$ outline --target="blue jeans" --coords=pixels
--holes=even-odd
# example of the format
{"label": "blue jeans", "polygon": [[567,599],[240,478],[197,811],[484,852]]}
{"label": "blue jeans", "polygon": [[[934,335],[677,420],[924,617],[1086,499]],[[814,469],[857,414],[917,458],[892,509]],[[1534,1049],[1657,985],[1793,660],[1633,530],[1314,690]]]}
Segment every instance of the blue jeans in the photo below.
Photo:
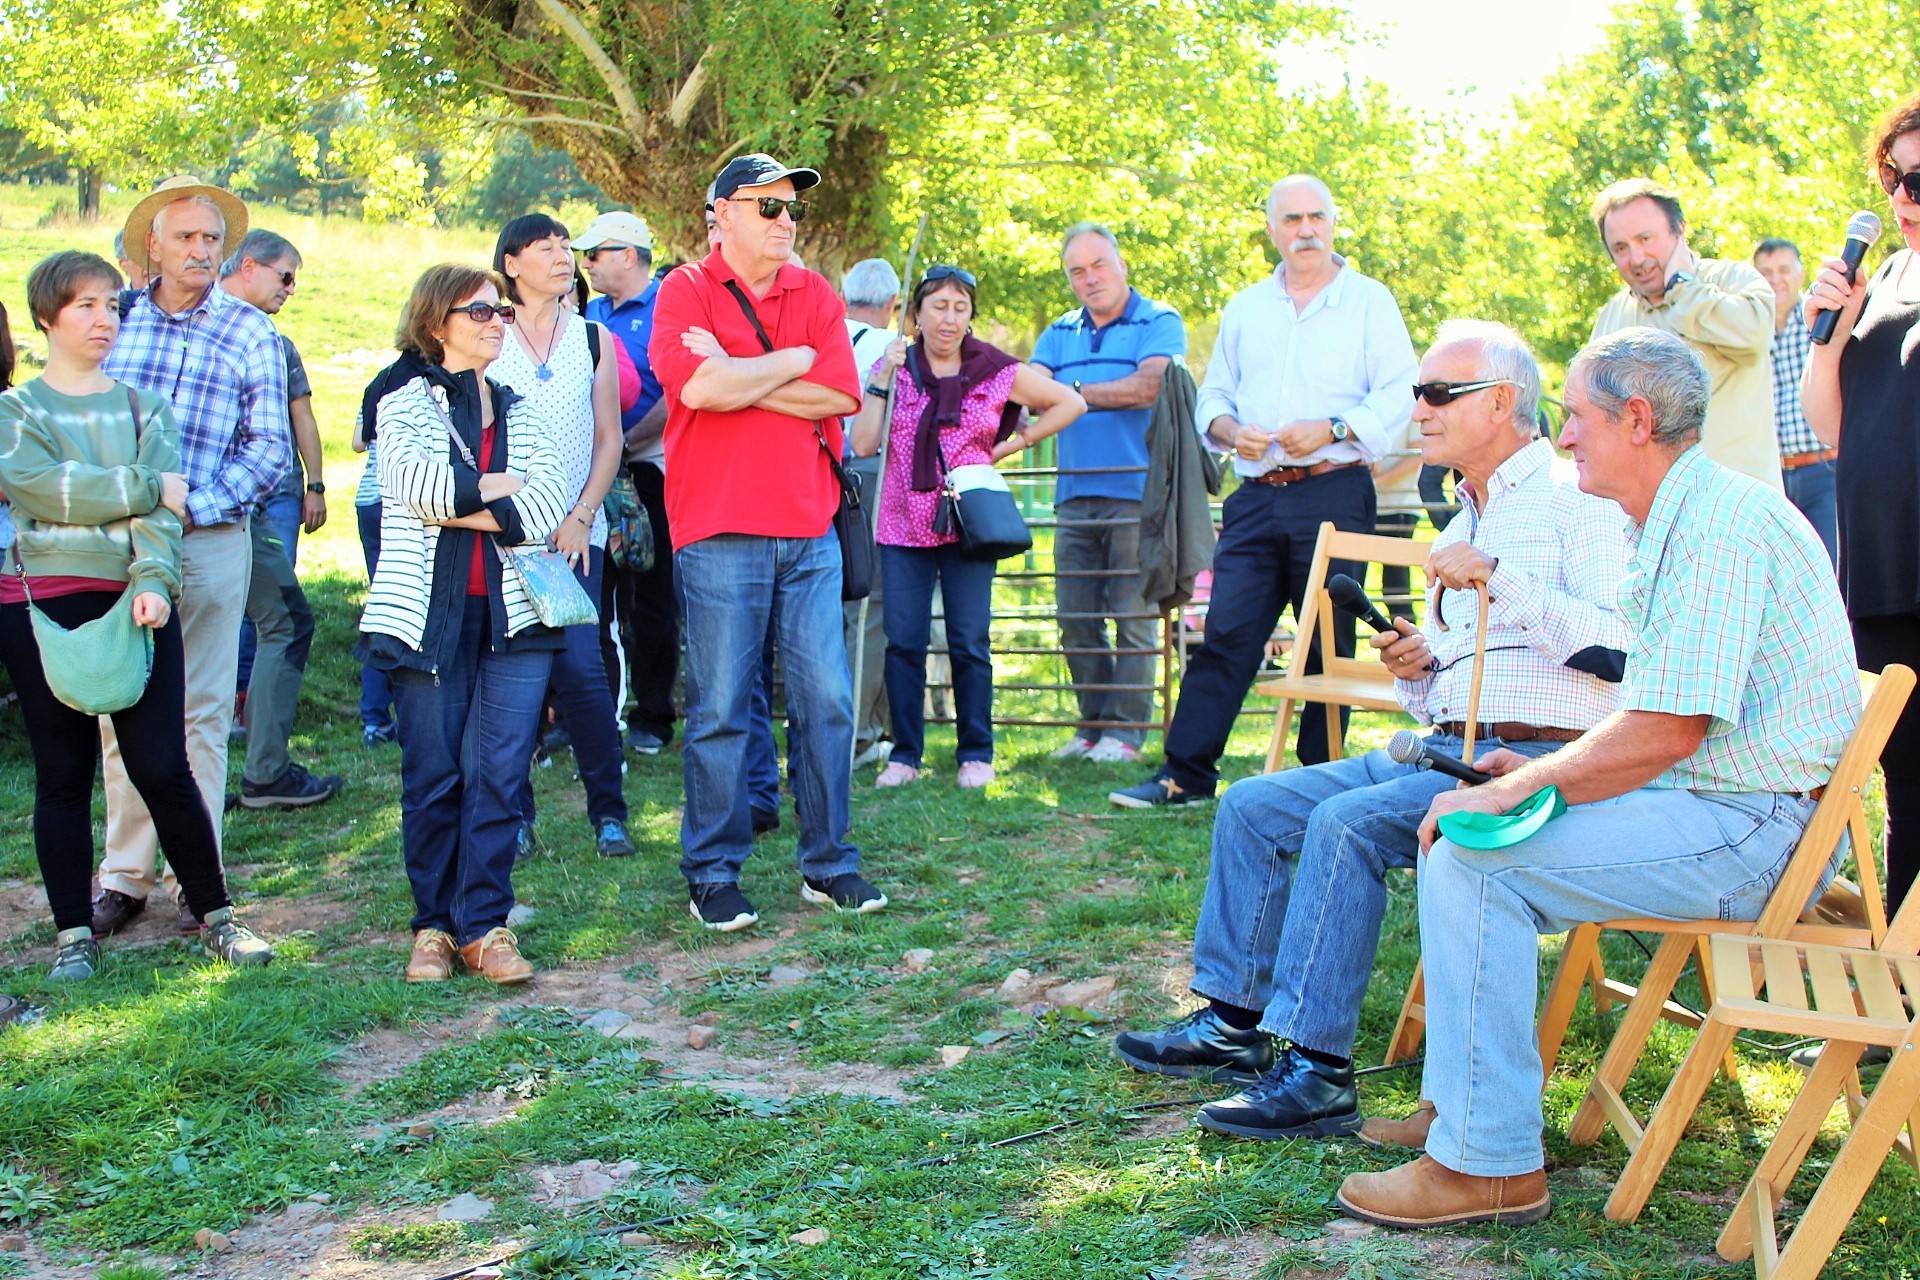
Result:
{"label": "blue jeans", "polygon": [[[762,651],[760,669],[750,693],[748,736],[744,766],[744,777],[752,809],[778,814],[781,808],[779,752],[772,725],[772,714],[775,652],[771,627]],[[798,746],[798,737],[789,718],[788,733],[790,750]]]}
{"label": "blue jeans", "polygon": [[[1455,786],[1448,776],[1393,762],[1382,750],[1362,756],[1241,779],[1226,789],[1215,820],[1208,880],[1194,943],[1195,993],[1244,1009],[1266,1010],[1261,1026],[1272,1034],[1324,1053],[1350,1058],[1388,898],[1387,871],[1415,865],[1418,828],[1434,796]],[[1502,746],[1531,757],[1546,754],[1561,744],[1536,741],[1508,744],[1495,740],[1476,746],[1476,754]],[[1426,739],[1438,751],[1458,758],[1463,744],[1458,737],[1435,734]]]}
{"label": "blue jeans", "polygon": [[993,675],[988,641],[994,562],[966,558],[956,543],[936,548],[879,547],[882,571],[888,585],[883,604],[886,645],[885,684],[893,732],[892,762],[919,767],[923,760],[925,740],[924,693],[935,584],[941,592],[954,696],[958,763],[993,760]]}
{"label": "blue jeans", "polygon": [[1788,498],[1813,526],[1832,560],[1837,564],[1837,528],[1836,461],[1829,460],[1783,470],[1784,489]]}
{"label": "blue jeans", "polygon": [[[360,680],[360,717],[363,728],[387,729],[393,725],[391,710],[394,699],[391,681],[387,672],[371,665],[362,664]],[[379,557],[381,505],[377,503],[356,506],[355,510],[368,578],[371,582]]]}
{"label": "blue jeans", "polygon": [[503,925],[514,903],[511,876],[520,819],[517,801],[533,746],[553,657],[550,650],[501,653],[491,650],[488,600],[466,597],[455,661],[435,675],[407,668],[393,673],[401,749],[403,857],[416,904],[412,929],[440,928],[464,945]]}
{"label": "blue jeans", "polygon": [[[564,647],[552,655],[550,698],[562,717],[586,795],[589,818],[596,827],[607,819],[625,823],[629,813],[622,789],[623,750],[597,624],[584,624],[563,629]],[[591,600],[600,601],[605,570],[604,549],[590,547],[584,571],[576,571]],[[519,809],[524,822],[531,827],[537,816],[530,774],[522,774]]]}
{"label": "blue jeans", "polygon": [[[1521,844],[1494,852],[1468,850],[1439,839],[1419,867],[1419,899],[1426,988],[1427,1038],[1423,1093],[1438,1109],[1425,1151],[1447,1169],[1479,1176],[1514,1176],[1542,1168],[1541,1064],[1535,1030],[1539,936],[1617,917],[1756,920],[1817,805],[1810,799],[1769,793],[1741,794],[1645,788],[1614,799],[1574,807]],[[1844,840],[1812,896],[1823,892],[1845,850]]]}
{"label": "blue jeans", "polygon": [[[297,541],[302,528],[302,510],[304,491],[297,486],[291,489],[284,485],[263,501],[254,516],[255,521],[264,520],[270,532],[277,536],[285,550],[289,564],[297,566]],[[249,684],[257,647],[257,634],[252,620],[242,620],[239,647],[239,662],[236,687],[237,691],[245,691]],[[297,478],[299,469],[296,463],[295,472]]]}
{"label": "blue jeans", "polygon": [[803,875],[819,882],[858,869],[859,851],[848,840],[852,722],[850,679],[841,627],[839,544],[831,532],[820,537],[788,539],[745,535],[715,535],[676,550],[675,577],[683,607],[686,632],[686,721],[683,740],[684,792],[681,870],[691,884],[735,882],[751,848],[750,802],[745,779],[750,704],[770,629],[780,646],[791,712],[789,766],[798,820],[797,862]]}

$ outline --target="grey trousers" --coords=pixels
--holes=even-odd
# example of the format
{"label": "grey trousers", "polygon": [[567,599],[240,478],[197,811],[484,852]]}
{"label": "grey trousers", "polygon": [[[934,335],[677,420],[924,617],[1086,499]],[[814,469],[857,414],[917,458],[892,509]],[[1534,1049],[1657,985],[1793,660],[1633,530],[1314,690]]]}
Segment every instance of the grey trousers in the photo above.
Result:
{"label": "grey trousers", "polygon": [[247,749],[244,777],[256,785],[272,784],[286,772],[290,762],[288,747],[314,628],[313,614],[296,577],[288,548],[267,520],[255,518],[251,525],[252,570],[245,611],[259,638],[247,693]]}
{"label": "grey trousers", "polygon": [[[1055,568],[1064,575],[1084,571],[1123,571],[1113,576],[1056,578],[1056,603],[1063,646],[1069,649],[1093,649],[1107,652],[1069,653],[1067,659],[1082,721],[1148,721],[1152,714],[1156,658],[1153,654],[1115,655],[1111,649],[1153,649],[1159,641],[1158,617],[1115,617],[1153,612],[1138,590],[1140,502],[1090,496],[1070,499],[1056,506]],[[1081,735],[1093,742],[1107,736],[1138,747],[1146,733],[1143,729],[1086,729]],[[1109,692],[1087,686],[1132,685],[1139,689]],[[1082,521],[1118,521],[1089,527],[1074,527]],[[1112,622],[1112,641],[1108,637],[1108,622]]]}

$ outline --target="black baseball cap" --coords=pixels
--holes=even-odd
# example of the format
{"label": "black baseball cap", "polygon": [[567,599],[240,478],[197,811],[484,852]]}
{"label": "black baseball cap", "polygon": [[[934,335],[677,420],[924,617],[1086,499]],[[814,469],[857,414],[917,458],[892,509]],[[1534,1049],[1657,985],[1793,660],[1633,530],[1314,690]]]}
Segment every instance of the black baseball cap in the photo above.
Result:
{"label": "black baseball cap", "polygon": [[718,174],[711,189],[710,199],[731,198],[740,188],[765,185],[786,178],[791,178],[796,192],[803,191],[817,185],[821,180],[820,173],[810,168],[793,168],[784,166],[765,153],[754,153],[733,158]]}

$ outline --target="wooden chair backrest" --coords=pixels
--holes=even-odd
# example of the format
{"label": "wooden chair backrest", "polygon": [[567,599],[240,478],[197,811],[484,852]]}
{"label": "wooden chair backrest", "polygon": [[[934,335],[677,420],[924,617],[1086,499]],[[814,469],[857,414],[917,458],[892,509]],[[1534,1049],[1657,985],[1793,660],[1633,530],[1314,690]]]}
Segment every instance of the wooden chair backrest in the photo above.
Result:
{"label": "wooden chair backrest", "polygon": [[1330,522],[1321,523],[1297,629],[1294,651],[1281,682],[1282,688],[1305,677],[1305,656],[1310,643],[1318,643],[1322,667],[1325,674],[1376,680],[1391,688],[1392,676],[1375,657],[1344,658],[1335,653],[1333,640],[1334,606],[1325,589],[1332,560],[1367,562],[1410,568],[1424,568],[1433,543],[1396,537],[1340,531]]}

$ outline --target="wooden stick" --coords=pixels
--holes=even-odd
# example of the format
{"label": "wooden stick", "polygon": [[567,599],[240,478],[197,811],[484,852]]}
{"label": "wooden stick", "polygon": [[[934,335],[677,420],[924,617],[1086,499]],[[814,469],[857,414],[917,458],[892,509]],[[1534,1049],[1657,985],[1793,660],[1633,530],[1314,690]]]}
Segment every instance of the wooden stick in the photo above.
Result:
{"label": "wooden stick", "polygon": [[1474,749],[1479,723],[1479,711],[1485,658],[1489,603],[1489,595],[1487,585],[1483,582],[1474,584],[1479,599],[1474,655],[1471,673],[1467,720],[1463,741],[1463,761],[1471,766],[1474,759]]}

